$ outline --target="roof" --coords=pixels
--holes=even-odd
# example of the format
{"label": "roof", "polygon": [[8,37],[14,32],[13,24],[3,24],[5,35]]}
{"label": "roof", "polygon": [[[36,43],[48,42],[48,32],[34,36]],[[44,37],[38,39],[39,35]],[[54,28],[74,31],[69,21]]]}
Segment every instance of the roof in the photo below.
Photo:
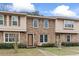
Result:
{"label": "roof", "polygon": [[25,13],[12,12],[2,11],[0,11],[0,14],[4,14],[15,15],[21,15],[29,17],[40,18],[53,19],[60,19],[65,20],[63,19],[68,20],[79,20],[79,18],[75,17],[71,17],[63,16],[40,16],[32,15],[28,15]]}
{"label": "roof", "polygon": [[25,15],[26,17],[26,14],[25,13],[21,13],[13,12],[1,11],[0,10],[0,14],[7,14],[12,15],[10,14],[17,15]]}
{"label": "roof", "polygon": [[68,20],[79,20],[79,18],[78,17],[74,17],[62,16],[51,16],[57,19]]}
{"label": "roof", "polygon": [[45,16],[41,16],[31,15],[27,15],[27,17],[29,17],[40,18],[52,19],[57,19],[55,17]]}

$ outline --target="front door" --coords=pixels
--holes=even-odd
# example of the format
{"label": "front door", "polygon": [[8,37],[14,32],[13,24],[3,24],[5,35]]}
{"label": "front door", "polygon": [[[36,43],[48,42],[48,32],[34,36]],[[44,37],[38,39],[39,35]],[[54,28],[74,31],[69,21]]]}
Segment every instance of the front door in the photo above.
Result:
{"label": "front door", "polygon": [[28,46],[33,46],[33,34],[28,34]]}

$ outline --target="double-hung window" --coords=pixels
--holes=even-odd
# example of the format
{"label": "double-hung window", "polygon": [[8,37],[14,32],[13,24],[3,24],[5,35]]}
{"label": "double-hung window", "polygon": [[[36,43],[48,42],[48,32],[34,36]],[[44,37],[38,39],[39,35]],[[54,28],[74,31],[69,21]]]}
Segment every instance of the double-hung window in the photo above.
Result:
{"label": "double-hung window", "polygon": [[4,25],[4,16],[2,15],[0,15],[0,25]]}
{"label": "double-hung window", "polygon": [[44,22],[44,28],[48,29],[47,28],[49,27],[49,23],[48,19],[45,19]]}
{"label": "double-hung window", "polygon": [[10,33],[5,33],[4,36],[4,42],[7,43],[13,43],[17,41],[18,43],[19,41],[19,35],[18,34]]}
{"label": "double-hung window", "polygon": [[64,20],[64,28],[69,29],[73,29],[74,27],[74,21]]}
{"label": "double-hung window", "polygon": [[32,23],[33,27],[34,28],[38,28],[39,24],[38,20],[39,21],[38,19],[33,19],[33,25]]}
{"label": "double-hung window", "polygon": [[11,25],[14,26],[18,26],[18,16],[12,16],[11,21]]}
{"label": "double-hung window", "polygon": [[48,41],[48,36],[46,35],[40,35],[40,42],[44,43]]}

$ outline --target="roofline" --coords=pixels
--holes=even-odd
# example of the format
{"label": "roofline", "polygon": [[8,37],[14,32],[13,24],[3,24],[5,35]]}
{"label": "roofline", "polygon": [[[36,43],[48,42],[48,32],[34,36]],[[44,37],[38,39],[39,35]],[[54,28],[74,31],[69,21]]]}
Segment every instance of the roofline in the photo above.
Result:
{"label": "roofline", "polygon": [[24,13],[12,12],[4,11],[0,11],[0,14],[6,14],[13,15],[11,14],[16,15],[23,15],[29,17],[40,18],[45,18],[50,19],[54,19],[56,18],[52,18],[48,16],[40,16],[32,15],[28,15]]}
{"label": "roofline", "polygon": [[66,20],[79,20],[79,18],[76,18],[64,16],[51,16],[57,19]]}
{"label": "roofline", "polygon": [[0,11],[0,14],[6,14],[13,15],[11,14],[16,15],[20,15],[29,17],[40,18],[53,19],[57,19],[70,20],[79,20],[79,18],[75,18],[63,16],[40,16],[32,15],[28,15],[24,13],[13,12],[5,11]]}
{"label": "roofline", "polygon": [[52,19],[57,19],[55,17],[45,16],[41,16],[31,15],[27,15],[27,17],[29,17],[40,18]]}
{"label": "roofline", "polygon": [[26,17],[26,14],[24,13],[13,12],[5,11],[0,11],[0,14],[8,14],[19,15],[25,15]]}

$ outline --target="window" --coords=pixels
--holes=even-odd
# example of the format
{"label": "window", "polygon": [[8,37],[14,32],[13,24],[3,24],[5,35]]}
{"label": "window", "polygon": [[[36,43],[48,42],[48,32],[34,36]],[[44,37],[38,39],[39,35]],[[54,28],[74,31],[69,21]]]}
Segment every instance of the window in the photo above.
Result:
{"label": "window", "polygon": [[49,23],[47,19],[45,20],[44,21],[44,28],[48,28],[49,27]]}
{"label": "window", "polygon": [[0,15],[0,25],[3,25],[4,23],[4,16],[2,15]]}
{"label": "window", "polygon": [[64,23],[64,28],[66,28],[73,29],[74,27],[74,21],[69,21],[65,20]]}
{"label": "window", "polygon": [[44,42],[43,43],[48,41],[48,36],[46,35],[40,35],[40,42]]}
{"label": "window", "polygon": [[43,42],[43,35],[40,35],[40,42]]}
{"label": "window", "polygon": [[19,35],[18,34],[6,33],[4,35],[5,39],[4,37],[5,43],[14,43],[16,40],[16,38],[19,43],[19,37],[18,39]]}
{"label": "window", "polygon": [[38,25],[38,19],[33,19],[33,26],[34,28],[38,28],[39,23]]}
{"label": "window", "polygon": [[19,25],[18,24],[18,16],[12,16],[12,20],[10,21],[12,21],[12,25],[15,26]]}
{"label": "window", "polygon": [[46,34],[45,36],[44,34],[44,38],[45,42],[47,42],[47,38],[48,39]]}
{"label": "window", "polygon": [[67,42],[70,42],[71,40],[71,34],[67,34]]}

